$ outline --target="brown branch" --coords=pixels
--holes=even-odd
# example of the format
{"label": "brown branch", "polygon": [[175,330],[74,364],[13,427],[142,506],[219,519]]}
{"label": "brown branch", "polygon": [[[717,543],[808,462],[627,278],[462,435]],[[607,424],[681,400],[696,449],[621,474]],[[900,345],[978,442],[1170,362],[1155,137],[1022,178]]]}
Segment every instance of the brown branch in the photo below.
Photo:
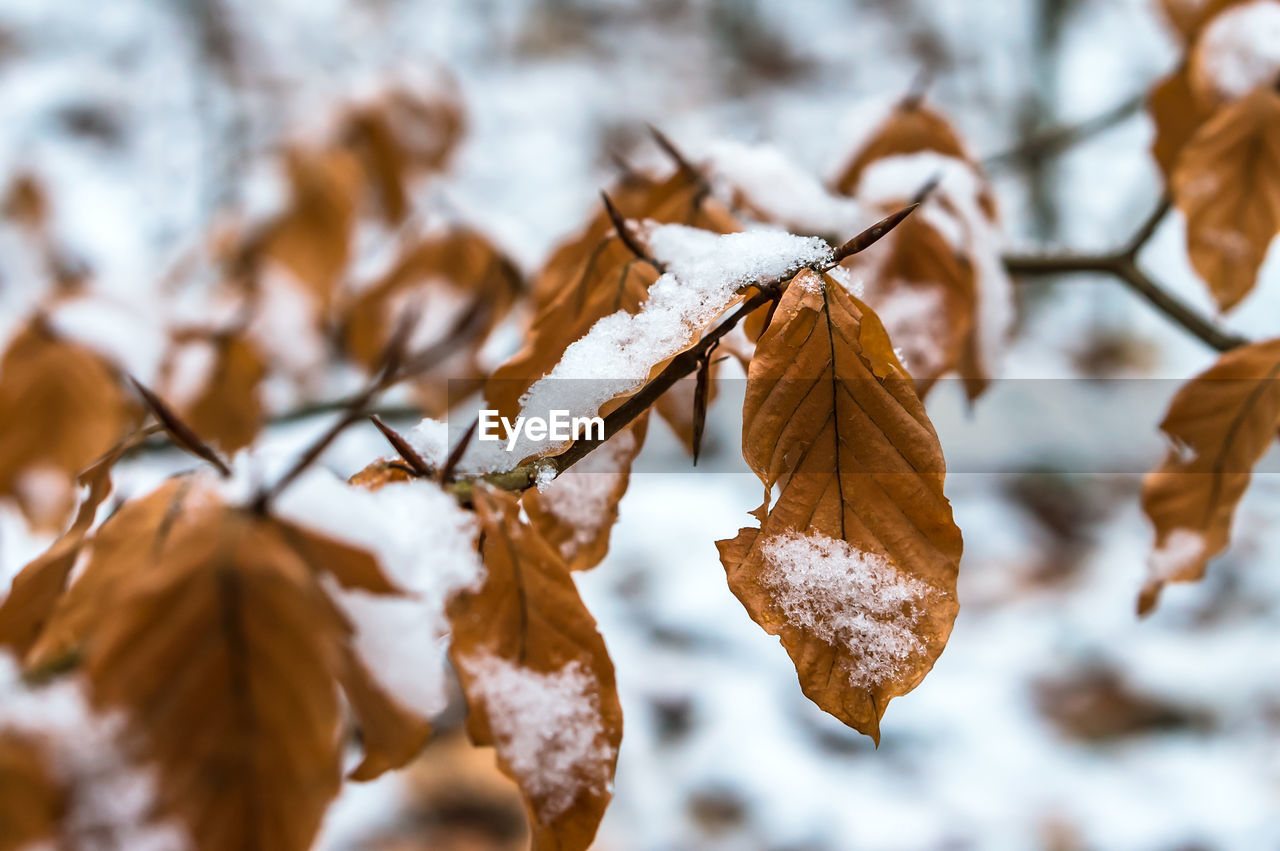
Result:
{"label": "brown branch", "polygon": [[1053,255],[1005,255],[1004,266],[1013,276],[1040,277],[1082,273],[1107,274],[1116,278],[1194,336],[1218,351],[1226,351],[1247,344],[1249,339],[1220,329],[1209,319],[1159,285],[1136,265],[1133,248],[1128,248],[1124,251],[1116,254],[1080,255],[1073,254]]}
{"label": "brown branch", "polygon": [[1145,96],[1138,95],[1128,99],[1097,115],[1078,123],[1048,129],[1026,139],[1012,149],[983,158],[981,162],[984,169],[993,171],[1008,167],[1036,162],[1060,153],[1119,124],[1140,110],[1145,102]]}
{"label": "brown branch", "polygon": [[626,247],[634,254],[636,258],[648,264],[660,274],[666,273],[665,266],[654,258],[639,244],[625,219],[612,202],[607,192],[601,189],[600,194],[607,213],[619,237]]}

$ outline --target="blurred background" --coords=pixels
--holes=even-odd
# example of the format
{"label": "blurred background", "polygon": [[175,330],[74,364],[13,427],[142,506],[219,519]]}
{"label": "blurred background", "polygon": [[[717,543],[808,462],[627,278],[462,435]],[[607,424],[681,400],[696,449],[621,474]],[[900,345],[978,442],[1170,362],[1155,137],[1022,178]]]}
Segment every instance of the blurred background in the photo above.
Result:
{"label": "blurred background", "polygon": [[[706,463],[695,472],[666,426],[652,427],[604,563],[577,579],[614,659],[626,720],[614,800],[598,836],[599,849],[1254,849],[1280,846],[1280,478],[1259,474],[1239,511],[1231,548],[1199,586],[1173,588],[1149,620],[1132,614],[1152,536],[1138,503],[1139,474],[1164,454],[1156,425],[1178,382],[1212,363],[1212,353],[1110,279],[1080,276],[1020,283],[1017,335],[998,382],[971,410],[960,387],[940,386],[929,399],[953,473],[947,487],[967,543],[960,579],[961,613],[947,650],[923,685],[888,708],[880,749],[810,705],[781,646],[753,624],[728,588],[712,541],[733,535],[761,495],[738,455],[740,415],[727,391],[711,410]],[[198,293],[216,274],[189,257],[228,221],[269,214],[286,194],[280,151],[325,133],[344,107],[397,80],[451,89],[466,125],[448,168],[415,186],[411,207],[423,220],[462,222],[486,235],[529,275],[596,210],[598,190],[618,176],[618,158],[639,168],[664,162],[644,126],[650,121],[693,154],[725,140],[772,146],[822,180],[842,165],[875,114],[927,80],[928,101],[954,122],[993,178],[1011,251],[1106,251],[1123,242],[1157,203],[1161,190],[1141,98],[1180,53],[1153,0],[511,0],[59,0],[3,0],[0,4],[0,179],[34,175],[49,203],[49,231],[64,265],[119,313],[96,313],[80,326],[140,371],[156,360],[140,317],[175,277]],[[456,700],[419,765],[367,785],[349,785],[328,818],[319,846],[324,849],[519,848],[525,840],[518,799],[485,752],[464,745]],[[0,333],[6,338],[48,290],[47,275],[16,216],[0,225]],[[1157,232],[1141,260],[1169,288],[1208,313],[1212,303],[1187,262],[1176,215]],[[1280,281],[1272,261],[1253,296],[1225,324],[1254,338],[1277,333]],[[6,580],[48,541],[9,506],[0,507],[0,577]],[[347,475],[387,450],[371,427],[346,434],[324,461]],[[189,460],[153,452],[122,470],[119,492],[136,493]],[[302,445],[327,423],[301,416],[262,438],[280,454]],[[1103,382],[1115,378],[1142,389],[1142,405]],[[288,409],[297,392],[282,389],[267,407]],[[1068,401],[1046,411],[1058,381]]]}

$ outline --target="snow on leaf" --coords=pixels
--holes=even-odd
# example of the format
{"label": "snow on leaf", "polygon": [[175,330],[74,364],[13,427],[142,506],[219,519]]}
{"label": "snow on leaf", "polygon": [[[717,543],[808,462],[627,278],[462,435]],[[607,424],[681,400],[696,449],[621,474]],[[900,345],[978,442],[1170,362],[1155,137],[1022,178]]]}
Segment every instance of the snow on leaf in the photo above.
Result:
{"label": "snow on leaf", "polygon": [[[751,361],[743,419],[743,454],[749,465],[776,499],[754,511],[761,524],[718,544],[731,589],[755,621],[780,639],[794,662],[805,694],[838,719],[879,741],[879,720],[889,700],[910,691],[922,680],[944,647],[957,611],[954,587],[963,543],[943,490],[945,466],[935,432],[876,315],[835,281],[823,277],[820,286],[790,284]],[[892,631],[854,634],[859,612],[877,614],[910,631],[919,648]],[[830,585],[849,569],[862,578],[862,595],[832,595]],[[882,593],[906,607],[892,617]],[[914,612],[904,598],[917,592]],[[895,581],[889,583],[882,567],[894,570]]]}
{"label": "snow on leaf", "polygon": [[42,686],[29,686],[22,681],[18,664],[0,651],[0,785],[6,790],[0,797],[0,846],[6,849],[52,847],[75,849],[124,848],[140,851],[180,851],[193,847],[184,830],[172,820],[158,820],[153,810],[159,789],[153,767],[133,760],[119,745],[126,719],[115,713],[104,714],[94,710],[86,697],[84,684],[78,676]]}
{"label": "snow on leaf", "polygon": [[600,796],[608,793],[616,750],[608,740],[599,705],[599,684],[578,659],[567,663],[557,671],[541,673],[494,656],[480,655],[461,659],[473,686],[472,695],[484,708],[495,743],[518,783],[536,806],[536,817],[541,823],[550,824],[570,808],[583,789]]}
{"label": "snow on leaf", "polygon": [[[585,336],[568,346],[559,362],[521,398],[521,414],[549,419],[551,411],[567,411],[569,417],[595,417],[606,403],[639,390],[657,366],[690,346],[707,326],[739,298],[741,289],[753,282],[785,277],[805,265],[820,262],[831,256],[831,249],[822,239],[796,236],[780,231],[756,231],[723,235],[679,225],[651,226],[646,238],[651,252],[668,270],[652,284],[640,310],[633,314],[622,309],[595,322]],[[511,452],[500,442],[474,443],[463,463],[465,468],[482,471],[508,469],[524,458],[564,448],[552,439],[536,440],[523,435]]]}
{"label": "snow on leaf", "polygon": [[858,663],[848,671],[850,684],[859,688],[872,688],[898,675],[904,666],[916,662],[927,650],[915,633],[923,609],[933,602],[933,591],[927,583],[901,572],[882,554],[861,552],[844,541],[829,538],[817,532],[806,535],[790,530],[765,540],[760,549],[767,567],[761,578],[774,595],[790,623],[856,655]]}
{"label": "snow on leaf", "polygon": [[589,847],[612,793],[611,783],[623,728],[611,659],[562,558],[520,516],[520,504],[513,495],[480,486],[473,493],[482,532],[482,552],[487,574],[480,589],[459,593],[448,606],[454,635],[450,652],[468,700],[468,732],[475,745],[495,745],[501,769],[519,783],[532,822],[533,848],[572,851]]}
{"label": "snow on leaf", "polygon": [[1280,77],[1280,3],[1275,0],[1251,0],[1251,2],[1237,3],[1215,15],[1204,27],[1197,39],[1191,55],[1191,84],[1201,105],[1208,108],[1241,98],[1261,86],[1273,86]]}
{"label": "snow on leaf", "polygon": [[597,566],[607,553],[611,529],[618,518],[618,505],[628,486],[632,463],[643,445],[648,419],[646,415],[630,427],[618,433],[597,449],[545,486],[526,492],[522,499],[531,523],[548,543],[556,548],[571,570],[582,570]]}

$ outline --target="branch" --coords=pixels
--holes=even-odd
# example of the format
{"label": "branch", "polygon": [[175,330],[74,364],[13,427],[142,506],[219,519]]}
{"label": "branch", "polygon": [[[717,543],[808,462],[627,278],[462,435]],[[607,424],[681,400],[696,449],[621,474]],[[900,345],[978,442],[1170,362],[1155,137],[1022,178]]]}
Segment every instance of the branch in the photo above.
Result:
{"label": "branch", "polygon": [[1136,95],[1100,114],[1078,123],[1052,128],[1036,134],[1025,140],[1012,149],[986,157],[982,161],[983,168],[992,171],[1036,161],[1059,153],[1106,130],[1119,124],[1142,108],[1146,98],[1141,95]]}

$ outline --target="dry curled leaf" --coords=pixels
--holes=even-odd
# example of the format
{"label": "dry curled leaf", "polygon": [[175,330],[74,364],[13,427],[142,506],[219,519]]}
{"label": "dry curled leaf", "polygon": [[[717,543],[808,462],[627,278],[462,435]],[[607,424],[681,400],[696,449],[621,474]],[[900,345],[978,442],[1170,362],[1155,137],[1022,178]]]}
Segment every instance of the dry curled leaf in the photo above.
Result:
{"label": "dry curled leaf", "polygon": [[610,533],[618,517],[618,505],[628,486],[633,462],[643,445],[648,425],[647,413],[555,479],[542,490],[531,489],[521,498],[531,523],[545,541],[557,550],[570,570],[584,570],[597,566],[608,552]]}
{"label": "dry curled leaf", "polygon": [[533,848],[570,851],[589,847],[609,799],[623,724],[612,665],[594,620],[582,602],[569,571],[560,557],[520,516],[520,504],[514,495],[481,487],[473,494],[483,534],[482,553],[488,576],[477,591],[460,593],[448,606],[454,639],[450,652],[469,703],[468,731],[474,744],[495,746],[501,769],[519,784],[532,822]]}
{"label": "dry curled leaf", "polygon": [[25,848],[43,847],[55,839],[66,807],[66,791],[56,777],[48,761],[48,755],[38,739],[10,730],[0,730],[0,851],[18,851]]}
{"label": "dry curled leaf", "polygon": [[1171,184],[1174,201],[1186,216],[1188,249],[1194,267],[1209,287],[1221,311],[1234,307],[1252,290],[1271,241],[1280,229],[1280,92],[1263,88],[1224,108],[1196,131],[1181,153]]}
{"label": "dry curled leaf", "polygon": [[74,505],[73,477],[107,451],[136,423],[140,412],[121,385],[118,375],[99,355],[75,343],[57,337],[37,318],[18,333],[0,361],[0,495],[15,497],[34,526],[43,530],[60,529]]}
{"label": "dry curled leaf", "polygon": [[910,379],[894,355],[886,332],[874,313],[830,277],[804,271],[791,281],[750,365],[743,428],[743,455],[775,499],[754,512],[761,524],[718,544],[731,588],[760,626],[779,637],[795,664],[805,694],[827,712],[878,741],[880,719],[889,700],[910,691],[923,679],[945,646],[957,612],[956,577],[963,542],[943,490],[945,467],[938,440]]}
{"label": "dry curled leaf", "polygon": [[1238,348],[1221,356],[1214,365],[1179,389],[1161,426],[1173,443],[1162,466],[1147,475],[1143,483],[1143,508],[1156,530],[1155,550],[1149,560],[1149,578],[1139,598],[1139,613],[1149,612],[1155,605],[1162,587],[1169,582],[1187,582],[1202,579],[1208,560],[1227,546],[1234,511],[1249,483],[1253,467],[1275,440],[1280,420],[1280,341],[1274,340]]}

